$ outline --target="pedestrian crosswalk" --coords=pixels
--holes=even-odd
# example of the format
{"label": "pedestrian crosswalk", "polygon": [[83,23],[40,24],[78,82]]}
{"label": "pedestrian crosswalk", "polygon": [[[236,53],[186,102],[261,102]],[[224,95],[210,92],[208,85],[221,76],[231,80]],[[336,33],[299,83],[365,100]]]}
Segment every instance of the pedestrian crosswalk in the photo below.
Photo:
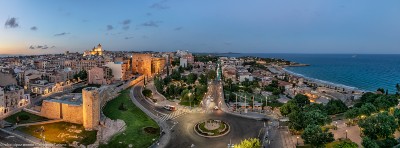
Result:
{"label": "pedestrian crosswalk", "polygon": [[169,114],[165,114],[160,117],[161,119],[161,121],[165,121],[171,119],[175,119],[187,113],[185,110],[179,110],[175,111]]}

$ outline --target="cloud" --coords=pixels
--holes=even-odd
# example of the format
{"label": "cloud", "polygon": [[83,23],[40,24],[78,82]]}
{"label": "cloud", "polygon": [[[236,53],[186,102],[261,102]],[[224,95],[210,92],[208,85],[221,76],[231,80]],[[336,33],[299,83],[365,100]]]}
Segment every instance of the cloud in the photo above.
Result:
{"label": "cloud", "polygon": [[62,36],[70,34],[71,33],[63,32],[61,33],[53,35],[56,36]]}
{"label": "cloud", "polygon": [[36,26],[34,26],[30,28],[30,30],[35,31],[38,29]]}
{"label": "cloud", "polygon": [[134,38],[135,37],[129,36],[131,37],[125,37],[124,39],[126,40]]}
{"label": "cloud", "polygon": [[148,21],[146,22],[145,22],[141,25],[148,27],[157,27],[160,25],[158,24],[162,22],[158,21]]}
{"label": "cloud", "polygon": [[130,26],[129,25],[127,26],[123,26],[122,29],[125,30],[129,30]]}
{"label": "cloud", "polygon": [[164,4],[168,1],[167,0],[163,0],[159,2],[157,2],[155,3],[150,6],[150,8],[156,9],[159,10],[169,9],[170,7]]}
{"label": "cloud", "polygon": [[114,29],[113,28],[113,26],[111,25],[107,25],[107,31]]}
{"label": "cloud", "polygon": [[54,48],[57,46],[53,46],[49,47],[46,45],[41,45],[33,46],[35,45],[30,45],[29,49],[33,49],[31,50],[36,49],[45,49]]}
{"label": "cloud", "polygon": [[19,27],[19,25],[17,21],[17,18],[13,17],[8,19],[7,20],[5,23],[5,28],[15,28]]}
{"label": "cloud", "polygon": [[121,23],[124,25],[129,25],[131,22],[132,21],[128,19],[126,20],[125,20]]}
{"label": "cloud", "polygon": [[183,29],[183,27],[181,26],[173,29],[176,31],[178,31]]}

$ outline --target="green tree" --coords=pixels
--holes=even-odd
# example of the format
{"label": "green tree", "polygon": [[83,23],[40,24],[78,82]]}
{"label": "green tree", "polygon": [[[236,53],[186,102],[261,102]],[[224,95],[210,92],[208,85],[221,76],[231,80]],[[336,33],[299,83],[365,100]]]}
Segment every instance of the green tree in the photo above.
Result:
{"label": "green tree", "polygon": [[332,133],[330,132],[323,131],[320,126],[316,125],[308,125],[305,129],[301,136],[304,141],[304,143],[313,145],[314,146],[319,147],[327,143],[334,141],[334,138]]}
{"label": "green tree", "polygon": [[215,70],[210,70],[205,74],[207,74],[207,78],[211,80],[216,78],[216,74],[217,75]]}
{"label": "green tree", "polygon": [[358,147],[357,143],[347,140],[343,140],[345,141],[342,141],[334,145],[333,144],[333,148],[358,148]]}
{"label": "green tree", "polygon": [[383,88],[379,88],[378,87],[377,92],[379,92],[383,94],[385,93],[385,89]]}
{"label": "green tree", "polygon": [[305,127],[306,126],[304,120],[305,122],[305,117],[304,112],[300,111],[297,111],[293,112],[288,115],[290,123],[289,121],[289,127],[292,129],[294,129],[298,131],[304,129]]}
{"label": "green tree", "polygon": [[362,146],[365,148],[379,148],[379,145],[374,141],[376,140],[371,139],[368,137],[364,137],[362,140]]}
{"label": "green tree", "polygon": [[376,107],[372,104],[371,103],[367,103],[363,105],[359,108],[359,114],[365,115],[368,116],[377,111]]}
{"label": "green tree", "polygon": [[391,137],[389,138],[388,138],[381,140],[376,140],[376,143],[380,146],[378,147],[385,148],[390,148],[396,146],[398,144],[397,140]]}
{"label": "green tree", "polygon": [[352,119],[356,118],[359,114],[360,110],[359,112],[359,108],[354,108],[347,110],[344,115],[345,115],[345,118],[348,119]]}
{"label": "green tree", "polygon": [[398,82],[396,85],[397,94],[400,94],[400,84]]}
{"label": "green tree", "polygon": [[171,73],[171,78],[175,80],[180,80],[181,78],[181,73],[177,70],[173,70],[172,75]]}
{"label": "green tree", "polygon": [[325,107],[328,114],[331,115],[332,115],[345,112],[348,109],[344,102],[339,99],[340,100],[332,99],[326,104],[326,106]]}
{"label": "green tree", "polygon": [[398,125],[394,117],[389,115],[387,112],[383,112],[373,116],[370,116],[365,119],[358,122],[358,124],[362,129],[362,131],[364,134],[372,139],[376,139],[380,138],[384,139],[392,136],[393,134],[396,130],[398,126]]}
{"label": "green tree", "polygon": [[297,94],[294,98],[293,100],[297,105],[297,106],[301,108],[305,106],[310,104],[310,102],[309,98],[305,95],[301,94]]}
{"label": "green tree", "polygon": [[323,113],[327,113],[324,111],[326,111],[324,106],[321,104],[313,103],[309,105],[306,105],[303,110],[308,111],[319,110],[323,112]]}
{"label": "green tree", "polygon": [[259,139],[255,138],[248,138],[250,139],[245,139],[238,144],[234,146],[236,147],[234,148],[259,148],[261,147],[261,143]]}
{"label": "green tree", "polygon": [[298,111],[296,112],[300,111],[300,108],[292,101],[288,101],[288,102],[280,107],[280,111],[283,116],[286,116],[295,111]]}
{"label": "green tree", "polygon": [[400,109],[396,108],[393,113],[393,115],[395,118],[396,120],[397,118],[397,122],[400,127]]}
{"label": "green tree", "polygon": [[311,124],[319,125],[323,126],[324,125],[331,122],[331,118],[327,115],[321,111],[319,110],[311,110],[313,111],[309,111],[304,114],[305,118],[304,123],[304,125],[313,125]]}
{"label": "green tree", "polygon": [[207,85],[207,77],[203,74],[201,74],[199,78],[199,80],[200,84],[205,85]]}
{"label": "green tree", "polygon": [[189,84],[193,84],[197,79],[197,75],[193,73],[190,73],[187,77],[187,83]]}

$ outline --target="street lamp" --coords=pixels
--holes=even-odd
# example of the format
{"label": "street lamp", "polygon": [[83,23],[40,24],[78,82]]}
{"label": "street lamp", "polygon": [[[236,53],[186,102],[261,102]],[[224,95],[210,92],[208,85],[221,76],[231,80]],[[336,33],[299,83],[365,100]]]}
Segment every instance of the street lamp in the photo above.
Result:
{"label": "street lamp", "polygon": [[298,140],[299,140],[299,136],[295,137],[298,138],[295,140],[297,140],[296,144],[298,147],[299,143]]}
{"label": "street lamp", "polygon": [[188,95],[189,96],[190,108],[191,110],[191,98],[190,100],[192,93],[190,91]]}
{"label": "street lamp", "polygon": [[348,130],[345,130],[346,134],[345,132],[346,138],[347,140],[348,137],[347,136]]}
{"label": "street lamp", "polygon": [[336,131],[338,129],[337,125],[337,121],[335,121],[335,125]]}

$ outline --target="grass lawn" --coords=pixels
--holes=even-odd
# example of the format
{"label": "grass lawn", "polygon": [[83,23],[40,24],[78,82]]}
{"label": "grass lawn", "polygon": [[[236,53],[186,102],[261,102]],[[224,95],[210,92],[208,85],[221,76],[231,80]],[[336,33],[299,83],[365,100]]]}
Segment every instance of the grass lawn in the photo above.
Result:
{"label": "grass lawn", "polygon": [[[117,119],[121,119],[125,121],[127,127],[124,132],[114,136],[109,142],[108,145],[100,145],[100,147],[128,147],[131,143],[133,147],[141,148],[148,147],[153,143],[153,139],[158,139],[160,131],[158,126],[156,122],[149,117],[139,108],[135,106],[131,100],[129,94],[131,89],[129,88],[120,92],[122,93],[116,98],[108,102],[104,108],[103,113],[108,117],[114,120]],[[153,134],[146,133],[144,130],[145,127],[154,127],[157,131]],[[119,110],[120,103],[123,103],[126,109],[125,111]]]}
{"label": "grass lawn", "polygon": [[16,113],[6,118],[5,121],[9,122],[14,124],[17,123],[17,117],[19,117],[19,122],[18,124],[30,123],[44,121],[50,120],[44,117],[39,116],[23,111],[20,112]]}
{"label": "grass lawn", "polygon": [[58,122],[56,123],[52,123],[40,125],[35,125],[24,127],[18,127],[17,130],[19,130],[35,137],[41,139],[40,132],[42,125],[44,128],[44,132],[45,139],[47,142],[59,144],[70,144],[74,141],[76,141],[82,144],[87,145],[94,143],[96,141],[96,137],[97,131],[85,131],[83,126],[79,124],[70,123],[66,122]]}

